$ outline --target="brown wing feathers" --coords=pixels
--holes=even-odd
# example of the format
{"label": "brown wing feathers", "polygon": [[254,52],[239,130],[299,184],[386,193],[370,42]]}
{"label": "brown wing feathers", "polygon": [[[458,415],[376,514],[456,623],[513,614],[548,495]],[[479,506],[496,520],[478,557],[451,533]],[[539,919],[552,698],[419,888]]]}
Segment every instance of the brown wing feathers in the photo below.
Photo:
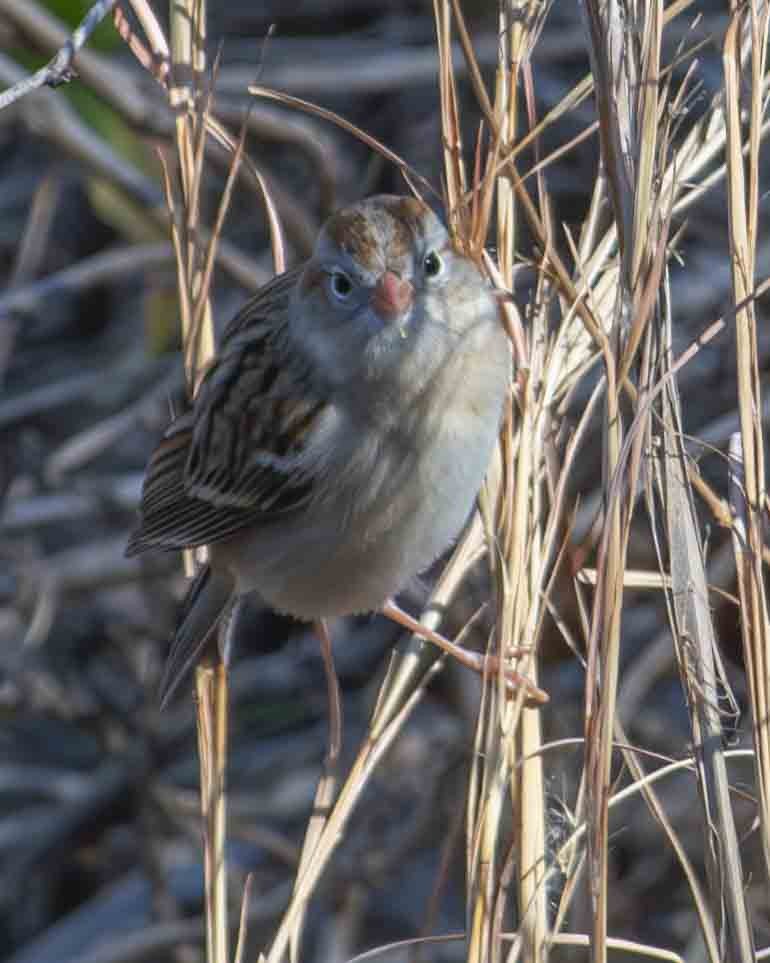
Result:
{"label": "brown wing feathers", "polygon": [[127,555],[137,554],[152,547],[170,549],[199,546],[225,537],[248,525],[249,517],[244,511],[226,510],[190,495],[185,487],[184,476],[189,447],[190,429],[174,429],[172,434],[160,443],[149,464],[142,496],[140,525],[131,537],[127,549]]}
{"label": "brown wing feathers", "polygon": [[303,398],[300,373],[288,367],[280,349],[284,334],[275,319],[287,317],[288,296],[296,276],[295,272],[277,278],[259,292],[226,327],[220,354],[207,371],[193,406],[174,421],[151,458],[142,494],[141,523],[129,542],[128,554],[135,554],[153,546],[168,549],[197,546],[220,540],[269,515],[297,508],[309,496],[309,481],[298,473],[297,456],[325,408],[324,400]]}

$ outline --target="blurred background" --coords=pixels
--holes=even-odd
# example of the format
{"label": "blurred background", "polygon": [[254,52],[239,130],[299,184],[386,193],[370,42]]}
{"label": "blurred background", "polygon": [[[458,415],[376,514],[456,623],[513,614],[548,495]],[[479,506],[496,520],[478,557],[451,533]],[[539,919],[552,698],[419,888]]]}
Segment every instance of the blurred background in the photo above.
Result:
{"label": "blurred background", "polygon": [[[0,114],[0,958],[15,963],[202,959],[202,882],[193,696],[185,690],[162,715],[157,708],[157,684],[185,582],[178,556],[125,559],[122,552],[136,513],[143,469],[183,385],[173,252],[166,230],[158,151],[171,153],[173,126],[163,92],[132,56],[108,19],[95,34],[71,84],[36,92]],[[334,961],[383,943],[432,934],[464,930],[464,802],[479,694],[479,680],[449,664],[433,683],[368,788],[308,912],[304,960]],[[441,134],[433,9],[426,1],[210,2],[209,51],[221,53],[214,113],[237,131],[255,80],[332,109],[388,145],[441,191]],[[229,831],[235,906],[247,872],[254,873],[250,934],[256,947],[267,944],[288,898],[327,740],[326,688],[316,639],[307,627],[256,609],[247,618],[232,672]],[[247,150],[271,185],[293,264],[307,256],[323,217],[339,205],[372,193],[408,191],[399,171],[353,137],[316,117],[258,100],[250,117]],[[611,815],[612,934],[669,948],[694,961],[703,958],[691,893],[641,798],[634,795]],[[685,755],[691,731],[661,593],[637,590],[626,595],[618,714],[635,745],[669,759]],[[676,224],[678,261],[672,268],[675,349],[679,352],[731,303],[723,184],[720,179]],[[734,345],[729,331],[707,346],[682,373],[685,430],[707,444],[692,448],[704,476],[722,493],[727,482],[722,451],[737,424]],[[362,740],[397,628],[377,616],[334,623],[332,629],[344,700],[346,761]],[[211,291],[218,326],[273,272],[264,211],[257,193],[240,186],[227,217],[225,255]],[[90,4],[68,1],[0,0],[0,88],[51,58]],[[590,69],[579,4],[554,3],[532,55],[537,109],[544,116]],[[541,684],[552,696],[541,715],[547,741],[582,738],[584,667],[552,624],[543,633]],[[547,167],[553,223],[578,233],[587,213],[599,156],[595,132]],[[726,25],[725,5],[703,1],[667,29],[664,50],[698,39],[698,89],[689,109],[696,117],[722,82],[719,45]],[[571,830],[582,749],[571,741],[548,755],[546,797],[553,905],[563,883],[556,854]],[[770,920],[751,797],[740,790],[752,780],[751,759],[739,755],[730,770],[740,833],[758,945],[770,944]],[[698,872],[703,872],[702,839],[693,774],[684,768],[658,784],[661,800]],[[737,608],[722,595],[711,599],[727,671],[741,710],[746,708]],[[571,544],[579,546],[595,514],[602,467],[599,418],[593,457],[581,459],[573,483],[580,502]],[[496,4],[470,1],[462,5],[487,82],[498,59]],[[544,152],[568,144],[596,118],[590,97],[546,132]],[[709,536],[709,577],[725,594],[736,591],[728,538],[717,530]],[[211,222],[227,173],[228,157],[214,151],[206,171],[204,221]],[[482,567],[449,617],[447,632],[458,629],[489,592]],[[479,116],[460,55],[457,60],[466,150],[471,157]],[[632,534],[629,566],[656,568],[650,534],[643,525]],[[561,620],[574,630],[579,623],[567,576],[552,595]],[[463,959],[462,943],[446,942],[391,958]],[[742,714],[724,718],[731,750],[752,745]],[[590,909],[585,885],[572,904],[570,929],[587,932]],[[589,376],[569,401],[568,425],[596,383]],[[403,601],[415,611],[435,573],[427,573]],[[770,246],[766,237],[758,245],[758,275],[767,275]],[[770,344],[764,323],[758,353],[766,377]],[[516,294],[524,312],[533,290],[525,275]],[[535,254],[525,230],[519,240],[523,262]],[[561,950],[558,957],[583,958],[585,950]]]}

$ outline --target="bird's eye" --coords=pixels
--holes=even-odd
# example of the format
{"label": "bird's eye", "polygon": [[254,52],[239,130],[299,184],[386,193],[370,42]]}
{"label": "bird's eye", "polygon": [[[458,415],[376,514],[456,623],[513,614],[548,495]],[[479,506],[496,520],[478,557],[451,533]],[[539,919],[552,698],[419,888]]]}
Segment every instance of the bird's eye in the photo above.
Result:
{"label": "bird's eye", "polygon": [[434,278],[440,275],[443,269],[443,261],[439,254],[434,249],[425,255],[423,263],[423,269],[427,278]]}
{"label": "bird's eye", "polygon": [[349,277],[344,273],[340,271],[334,271],[330,276],[330,287],[333,294],[338,301],[347,301],[353,290],[353,284]]}

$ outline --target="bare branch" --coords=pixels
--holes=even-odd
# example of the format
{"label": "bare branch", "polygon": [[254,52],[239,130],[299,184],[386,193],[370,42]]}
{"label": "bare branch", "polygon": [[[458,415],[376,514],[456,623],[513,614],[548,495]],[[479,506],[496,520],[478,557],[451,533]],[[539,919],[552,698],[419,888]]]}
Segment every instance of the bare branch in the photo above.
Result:
{"label": "bare branch", "polygon": [[[0,111],[25,95],[43,86],[56,87],[69,82],[76,74],[72,64],[75,56],[99,24],[112,10],[118,0],[97,0],[73,33],[68,41],[46,65],[31,75],[0,94]],[[4,0],[3,6],[9,1]]]}

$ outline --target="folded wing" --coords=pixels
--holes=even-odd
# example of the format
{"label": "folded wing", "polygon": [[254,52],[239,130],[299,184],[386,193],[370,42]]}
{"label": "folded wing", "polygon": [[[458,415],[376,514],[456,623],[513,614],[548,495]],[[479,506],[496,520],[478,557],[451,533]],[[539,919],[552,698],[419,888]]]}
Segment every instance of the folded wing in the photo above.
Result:
{"label": "folded wing", "polygon": [[296,271],[275,278],[255,295],[226,327],[219,354],[205,374],[193,404],[176,418],[153,454],[147,470],[140,509],[141,523],[129,542],[128,554],[135,554],[151,547],[172,548],[193,547],[219,541],[248,526],[300,508],[309,499],[312,486],[302,454],[329,407],[324,397],[308,395],[308,381],[295,352],[285,350],[289,294],[296,280]]}

